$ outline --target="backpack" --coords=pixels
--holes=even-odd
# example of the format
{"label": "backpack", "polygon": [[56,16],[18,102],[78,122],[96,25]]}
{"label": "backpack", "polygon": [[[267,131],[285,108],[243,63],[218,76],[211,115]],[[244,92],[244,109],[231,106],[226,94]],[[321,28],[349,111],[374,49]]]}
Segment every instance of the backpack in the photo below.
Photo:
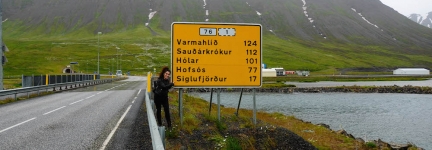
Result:
{"label": "backpack", "polygon": [[153,80],[154,89],[153,87],[152,92],[156,95],[160,95],[162,93],[162,89],[160,88],[159,87],[159,83],[158,85],[159,80],[155,80],[154,82]]}

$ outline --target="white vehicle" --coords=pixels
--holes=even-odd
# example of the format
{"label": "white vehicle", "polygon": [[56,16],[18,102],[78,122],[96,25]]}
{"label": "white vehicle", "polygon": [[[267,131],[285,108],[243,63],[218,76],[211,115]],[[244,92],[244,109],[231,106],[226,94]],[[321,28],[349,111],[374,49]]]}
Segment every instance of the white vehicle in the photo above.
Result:
{"label": "white vehicle", "polygon": [[116,76],[121,77],[122,75],[122,71],[121,70],[117,70],[116,72]]}

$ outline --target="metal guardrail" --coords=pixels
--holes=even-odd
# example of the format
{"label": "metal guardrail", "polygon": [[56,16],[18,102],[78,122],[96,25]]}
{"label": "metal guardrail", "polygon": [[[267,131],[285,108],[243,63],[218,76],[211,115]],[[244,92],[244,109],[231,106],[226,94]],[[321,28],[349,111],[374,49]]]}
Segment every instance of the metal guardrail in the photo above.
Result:
{"label": "metal guardrail", "polygon": [[153,76],[151,72],[148,72],[147,75],[147,90],[145,96],[146,106],[147,110],[147,114],[149,125],[151,136],[153,149],[156,150],[163,150],[164,148],[165,143],[163,142],[165,138],[165,133],[164,135],[165,129],[163,126],[161,127],[158,126],[156,121],[154,113],[155,107],[154,103],[150,101],[150,95],[152,95],[154,94],[151,94],[152,88],[152,76]]}
{"label": "metal guardrail", "polygon": [[150,102],[149,92],[146,92],[145,97],[147,112],[148,119],[149,125],[152,141],[153,150],[164,150],[164,146],[162,142],[161,135],[160,135],[153,110],[151,106],[152,106]]}
{"label": "metal guardrail", "polygon": [[78,87],[75,85],[82,86],[93,85],[110,82],[119,80],[122,78],[113,78],[111,79],[105,79],[91,80],[74,82],[62,83],[53,84],[37,86],[20,88],[7,90],[0,90],[0,96],[15,95],[15,101],[17,98],[17,94],[33,92],[38,91],[38,92],[44,90],[53,89],[53,91],[56,91],[56,88],[61,88],[58,90],[62,90],[61,87],[65,87],[66,90],[69,85],[71,89],[72,88],[72,86]]}
{"label": "metal guardrail", "polygon": [[47,74],[45,75],[32,75],[30,76],[26,75],[22,75],[22,87],[41,86],[41,85],[54,84],[64,83],[73,82],[83,81],[100,79],[100,75],[92,74]]}

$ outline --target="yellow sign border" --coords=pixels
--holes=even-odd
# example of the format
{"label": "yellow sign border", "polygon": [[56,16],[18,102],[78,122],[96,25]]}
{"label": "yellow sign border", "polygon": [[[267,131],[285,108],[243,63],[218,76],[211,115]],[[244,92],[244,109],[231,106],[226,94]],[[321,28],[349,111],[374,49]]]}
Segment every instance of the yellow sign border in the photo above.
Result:
{"label": "yellow sign border", "polygon": [[[225,85],[227,86],[221,85],[205,85],[199,86],[195,85],[187,86],[176,86],[173,88],[254,88],[252,87],[258,88],[262,86],[262,58],[262,26],[261,24],[247,23],[218,23],[210,22],[212,23],[206,22],[173,22],[171,25],[171,75],[175,75],[174,74],[174,68],[173,63],[174,65],[174,58],[173,60],[174,54],[174,38],[173,40],[174,34],[174,26],[175,24],[179,24],[206,25],[204,26],[213,25],[219,25],[240,26],[259,26],[260,30],[259,36],[260,35],[259,41],[260,45],[259,48],[260,48],[259,52],[260,54],[259,61],[259,69],[260,73],[259,74],[259,78],[260,80],[259,85]],[[171,76],[171,81],[175,80],[173,76]]]}

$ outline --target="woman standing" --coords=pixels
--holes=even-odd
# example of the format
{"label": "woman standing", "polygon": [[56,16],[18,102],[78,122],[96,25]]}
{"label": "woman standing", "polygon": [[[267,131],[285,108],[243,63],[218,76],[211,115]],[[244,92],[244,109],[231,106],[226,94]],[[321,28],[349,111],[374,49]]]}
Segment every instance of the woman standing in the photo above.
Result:
{"label": "woman standing", "polygon": [[170,77],[171,71],[167,68],[169,67],[163,67],[161,73],[160,71],[159,77],[156,82],[158,89],[162,89],[161,90],[160,94],[155,94],[154,97],[154,101],[156,106],[157,112],[157,120],[158,126],[162,126],[161,113],[161,106],[165,107],[164,108],[165,116],[167,122],[168,128],[171,128],[171,124],[169,108],[168,95],[168,91],[173,85],[174,87],[174,83],[170,81]]}

